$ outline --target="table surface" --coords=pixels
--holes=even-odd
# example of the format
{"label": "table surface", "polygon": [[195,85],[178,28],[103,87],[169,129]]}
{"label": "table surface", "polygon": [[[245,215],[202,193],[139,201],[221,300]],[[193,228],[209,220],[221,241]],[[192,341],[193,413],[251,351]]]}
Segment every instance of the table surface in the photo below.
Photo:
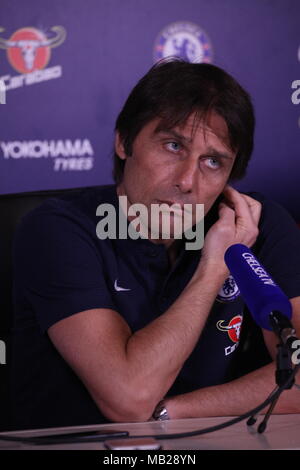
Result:
{"label": "table surface", "polygon": [[[164,450],[239,450],[300,449],[300,414],[292,414],[288,415],[271,415],[266,431],[262,434],[257,433],[257,423],[261,422],[262,416],[258,418],[256,425],[248,428],[245,420],[227,428],[203,435],[176,439],[164,439],[160,441]],[[217,417],[215,418],[205,418],[173,420],[163,422],[125,423],[117,423],[102,425],[83,426],[19,431],[4,434],[29,437],[78,431],[109,429],[127,430],[133,436],[187,432],[205,428],[224,422],[231,418]],[[37,449],[100,450],[105,448],[103,442],[93,442],[38,446],[0,440],[0,449],[22,450]]]}

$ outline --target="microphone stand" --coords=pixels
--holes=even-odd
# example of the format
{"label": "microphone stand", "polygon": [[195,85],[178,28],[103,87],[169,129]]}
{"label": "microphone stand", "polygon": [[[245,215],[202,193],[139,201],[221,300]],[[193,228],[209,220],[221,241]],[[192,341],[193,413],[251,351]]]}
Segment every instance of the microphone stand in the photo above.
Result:
{"label": "microphone stand", "polygon": [[[287,316],[278,311],[272,311],[269,316],[270,325],[279,338],[280,342],[277,346],[276,368],[275,377],[277,386],[270,395],[276,394],[277,390],[286,383],[293,372],[293,367],[291,359],[291,346],[294,341],[298,339],[296,336],[296,332]],[[279,398],[280,394],[272,400],[263,420],[258,427],[258,432],[263,433],[267,427],[267,423]],[[248,426],[254,425],[257,419],[256,416],[251,416],[247,422]],[[294,379],[290,381],[289,385],[284,387],[282,391],[286,389],[290,389],[294,384],[295,380]]]}

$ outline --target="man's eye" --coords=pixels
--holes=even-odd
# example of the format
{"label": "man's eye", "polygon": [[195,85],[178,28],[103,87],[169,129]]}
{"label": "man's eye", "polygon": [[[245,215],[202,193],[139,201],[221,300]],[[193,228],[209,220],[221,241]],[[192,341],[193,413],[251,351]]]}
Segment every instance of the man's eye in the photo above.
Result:
{"label": "man's eye", "polygon": [[179,143],[172,141],[173,142],[169,142],[166,144],[166,148],[169,150],[177,152],[178,151],[182,148],[181,147]]}
{"label": "man's eye", "polygon": [[211,169],[219,169],[221,166],[220,161],[217,159],[213,157],[209,157],[205,159],[205,161],[206,165]]}

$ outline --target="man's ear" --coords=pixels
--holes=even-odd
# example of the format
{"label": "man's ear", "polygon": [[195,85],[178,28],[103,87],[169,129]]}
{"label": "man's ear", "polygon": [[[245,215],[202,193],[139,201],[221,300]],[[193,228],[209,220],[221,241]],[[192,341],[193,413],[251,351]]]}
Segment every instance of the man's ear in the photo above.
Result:
{"label": "man's ear", "polygon": [[119,132],[117,130],[115,138],[115,151],[118,156],[122,159],[125,160],[127,156],[124,147],[123,142],[121,139]]}

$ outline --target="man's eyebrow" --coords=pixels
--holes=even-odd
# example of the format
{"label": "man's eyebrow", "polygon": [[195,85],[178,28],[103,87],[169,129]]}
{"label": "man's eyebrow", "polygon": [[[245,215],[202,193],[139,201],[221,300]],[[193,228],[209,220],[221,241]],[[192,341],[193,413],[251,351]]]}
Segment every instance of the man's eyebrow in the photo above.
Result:
{"label": "man's eyebrow", "polygon": [[192,138],[188,137],[185,136],[172,129],[166,129],[158,128],[155,130],[155,134],[165,134],[168,136],[173,137],[183,142],[190,143],[192,140]]}
{"label": "man's eyebrow", "polygon": [[217,150],[215,148],[211,147],[209,147],[206,152],[206,155],[214,157],[228,159],[232,160],[234,157],[234,155],[229,153]]}

